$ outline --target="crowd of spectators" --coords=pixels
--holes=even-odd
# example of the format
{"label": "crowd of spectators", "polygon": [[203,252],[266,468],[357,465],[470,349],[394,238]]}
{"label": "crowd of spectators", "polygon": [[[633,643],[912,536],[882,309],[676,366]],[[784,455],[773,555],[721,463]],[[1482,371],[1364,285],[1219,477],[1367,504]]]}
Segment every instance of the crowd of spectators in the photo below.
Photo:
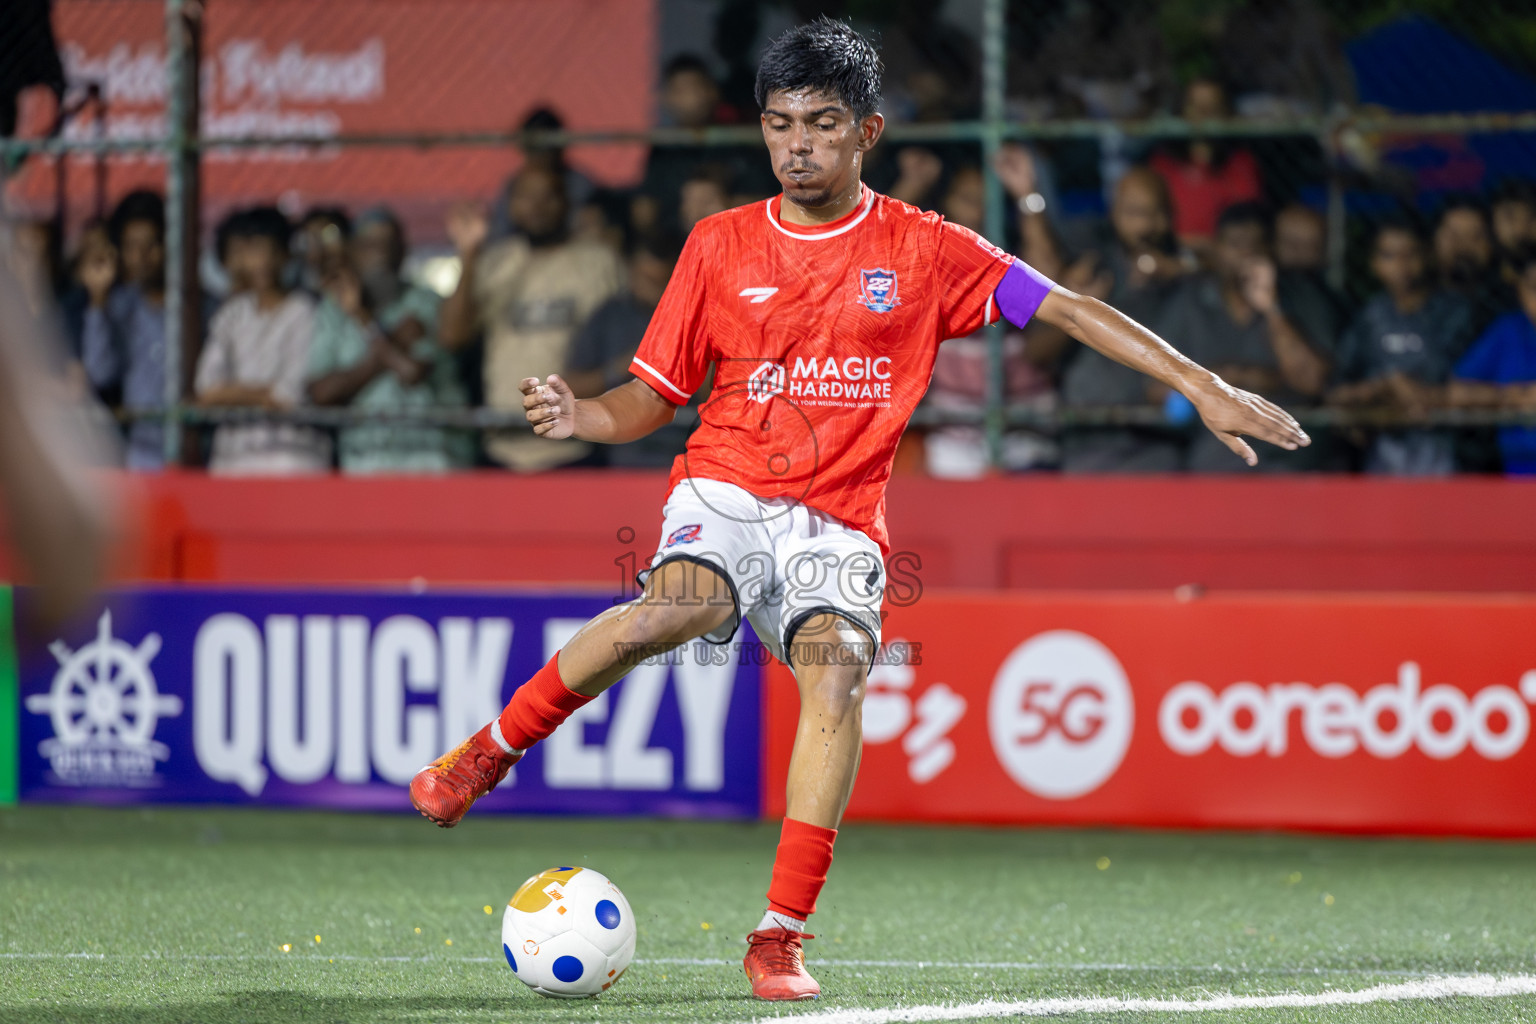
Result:
{"label": "crowd of spectators", "polygon": [[[389,209],[316,208],[294,221],[270,205],[230,213],[213,234],[222,292],[206,302],[185,400],[209,410],[347,408],[385,415],[328,430],[289,416],[235,416],[192,435],[179,461],[220,473],[435,473],[482,465],[529,473],[564,466],[666,466],[686,441],[688,418],[635,445],[600,450],[575,439],[554,443],[513,428],[479,432],[407,419],[411,411],[483,407],[516,415],[522,378],[563,373],[581,398],[621,383],[690,229],[707,215],[772,194],[776,184],[760,150],[695,145],[655,147],[640,183],[627,193],[597,187],[552,148],[526,147],[521,169],[486,206],[457,205],[443,227],[461,269],[454,288],[442,295],[406,278],[407,232]],[[1008,246],[1061,285],[1104,299],[1229,380],[1292,408],[1378,412],[1401,425],[1314,431],[1313,447],[1261,460],[1261,471],[1346,470],[1419,475],[1493,469],[1536,473],[1536,429],[1481,431],[1401,424],[1431,409],[1536,409],[1536,187],[1510,182],[1488,195],[1447,198],[1424,223],[1407,211],[1373,219],[1358,276],[1368,289],[1331,286],[1327,223],[1318,209],[1275,187],[1258,152],[1240,140],[1196,134],[1157,145],[1100,154],[1095,167],[1106,199],[1104,216],[1066,214],[1058,200],[1061,150],[1009,145],[988,168],[967,145],[884,145],[868,170],[875,188],[983,231],[989,174],[1009,197]],[[1040,323],[1003,337],[1001,390],[1010,409],[1065,414],[1066,427],[1009,429],[1000,454],[1004,469],[1097,472],[1239,471],[1245,467],[1199,426],[1187,401]],[[98,408],[153,409],[166,399],[165,211],[159,195],[135,191],[82,234],[66,270],[34,274],[37,302],[55,301],[74,351],[62,375]],[[1291,64],[1255,53],[1236,103],[1226,79],[1199,74],[1177,91],[1135,4],[1116,20],[1108,4],[1090,3],[1053,29],[1059,54],[1098,46],[1101,78],[1041,78],[1039,100],[1054,109],[1124,116],[1168,108],[1194,124],[1245,110],[1318,108],[1347,94],[1348,78],[1297,40]],[[941,346],[921,428],[912,429],[898,459],[900,470],[964,477],[986,472],[992,457],[979,424],[995,370],[989,340],[979,334]],[[697,56],[678,56],[663,69],[662,124],[690,128],[755,122]],[[122,461],[132,469],[158,469],[167,456],[161,419],[124,416]],[[915,71],[897,89],[917,118],[953,116]],[[17,238],[35,252],[37,267],[62,266],[56,240],[43,225],[24,225]],[[558,114],[539,109],[524,128],[560,128]],[[1114,422],[1084,414],[1118,409],[1144,414]]]}

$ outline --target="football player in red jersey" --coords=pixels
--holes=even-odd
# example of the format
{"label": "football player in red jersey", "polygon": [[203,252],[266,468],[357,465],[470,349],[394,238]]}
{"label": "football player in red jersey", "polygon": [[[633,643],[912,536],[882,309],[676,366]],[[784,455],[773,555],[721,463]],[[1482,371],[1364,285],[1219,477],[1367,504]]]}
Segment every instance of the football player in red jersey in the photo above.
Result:
{"label": "football player in red jersey", "polygon": [[814,911],[860,757],[862,701],[868,667],[879,648],[885,554],[884,492],[898,440],[930,377],[938,344],[1005,317],[1020,326],[1037,315],[1084,343],[1188,396],[1209,428],[1250,465],[1257,460],[1244,435],[1293,450],[1309,440],[1289,414],[1189,361],[1154,334],[1097,300],[1067,292],[965,228],[873,192],[861,183],[862,158],[881,138],[880,63],[875,47],[845,24],[823,18],[787,32],[764,55],[757,82],[763,133],[783,195],[706,218],[696,226],[631,366],[635,379],[593,399],[577,400],[559,376],[523,381],[527,416],[539,436],[624,444],[669,423],[714,366],[715,384],[684,454],[674,464],[657,553],[643,577],[643,595],[593,618],[514,696],[500,717],[415,776],[410,790],[417,809],[441,826],[455,825],[473,802],[499,782],[522,753],[645,658],[700,637],[726,643],[743,617],[796,676],[802,707],[789,770],[787,806],[762,922],[749,936],[745,965],[755,996],[799,1000],[820,994],[800,958],[807,917]]}

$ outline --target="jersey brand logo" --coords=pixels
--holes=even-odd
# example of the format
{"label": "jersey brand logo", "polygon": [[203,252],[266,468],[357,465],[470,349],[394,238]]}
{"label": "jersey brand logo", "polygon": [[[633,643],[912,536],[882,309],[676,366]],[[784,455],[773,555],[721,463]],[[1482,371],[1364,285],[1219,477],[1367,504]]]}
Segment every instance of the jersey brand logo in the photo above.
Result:
{"label": "jersey brand logo", "polygon": [[761,364],[748,376],[747,387],[748,397],[753,401],[764,403],[784,390],[786,374],[784,364],[768,361]]}
{"label": "jersey brand logo", "polygon": [[900,304],[897,275],[883,268],[860,270],[860,292],[859,301],[874,313],[887,313]]}
{"label": "jersey brand logo", "polygon": [[763,304],[780,289],[776,287],[747,287],[738,292],[740,297],[749,297],[752,304]]}

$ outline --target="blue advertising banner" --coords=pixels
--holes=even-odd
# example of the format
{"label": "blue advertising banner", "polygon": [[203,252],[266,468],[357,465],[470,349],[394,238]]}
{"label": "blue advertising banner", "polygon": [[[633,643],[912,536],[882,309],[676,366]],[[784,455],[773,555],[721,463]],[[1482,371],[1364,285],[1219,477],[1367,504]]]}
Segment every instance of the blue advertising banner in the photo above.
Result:
{"label": "blue advertising banner", "polygon": [[[220,803],[411,811],[405,787],[416,771],[496,715],[517,685],[534,673],[585,621],[613,603],[608,596],[567,592],[412,593],[377,591],[164,588],[118,590],[49,644],[19,648],[19,796],[22,801],[121,803]],[[527,754],[501,786],[476,806],[476,811],[504,812],[756,817],[760,799],[760,647],[744,625],[734,644],[718,647],[697,641],[636,669]],[[19,613],[31,595],[18,591]]]}

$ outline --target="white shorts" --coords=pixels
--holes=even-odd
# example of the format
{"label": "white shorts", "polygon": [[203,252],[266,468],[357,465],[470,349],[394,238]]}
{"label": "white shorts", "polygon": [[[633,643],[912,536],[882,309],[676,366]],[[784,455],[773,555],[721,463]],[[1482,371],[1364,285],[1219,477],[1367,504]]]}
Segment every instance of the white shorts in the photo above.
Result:
{"label": "white shorts", "polygon": [[[661,540],[650,571],[669,561],[686,560],[714,567],[728,581],[736,612],[726,623],[703,639],[720,645],[730,641],[744,616],[775,657],[788,664],[786,654],[799,628],[815,613],[836,612],[868,634],[877,653],[881,636],[880,608],[886,576],[879,548],[867,535],[832,516],[787,497],[762,499],[736,485],[704,478],[685,478],[674,487],[664,507]],[[648,572],[638,574],[642,585]]]}

